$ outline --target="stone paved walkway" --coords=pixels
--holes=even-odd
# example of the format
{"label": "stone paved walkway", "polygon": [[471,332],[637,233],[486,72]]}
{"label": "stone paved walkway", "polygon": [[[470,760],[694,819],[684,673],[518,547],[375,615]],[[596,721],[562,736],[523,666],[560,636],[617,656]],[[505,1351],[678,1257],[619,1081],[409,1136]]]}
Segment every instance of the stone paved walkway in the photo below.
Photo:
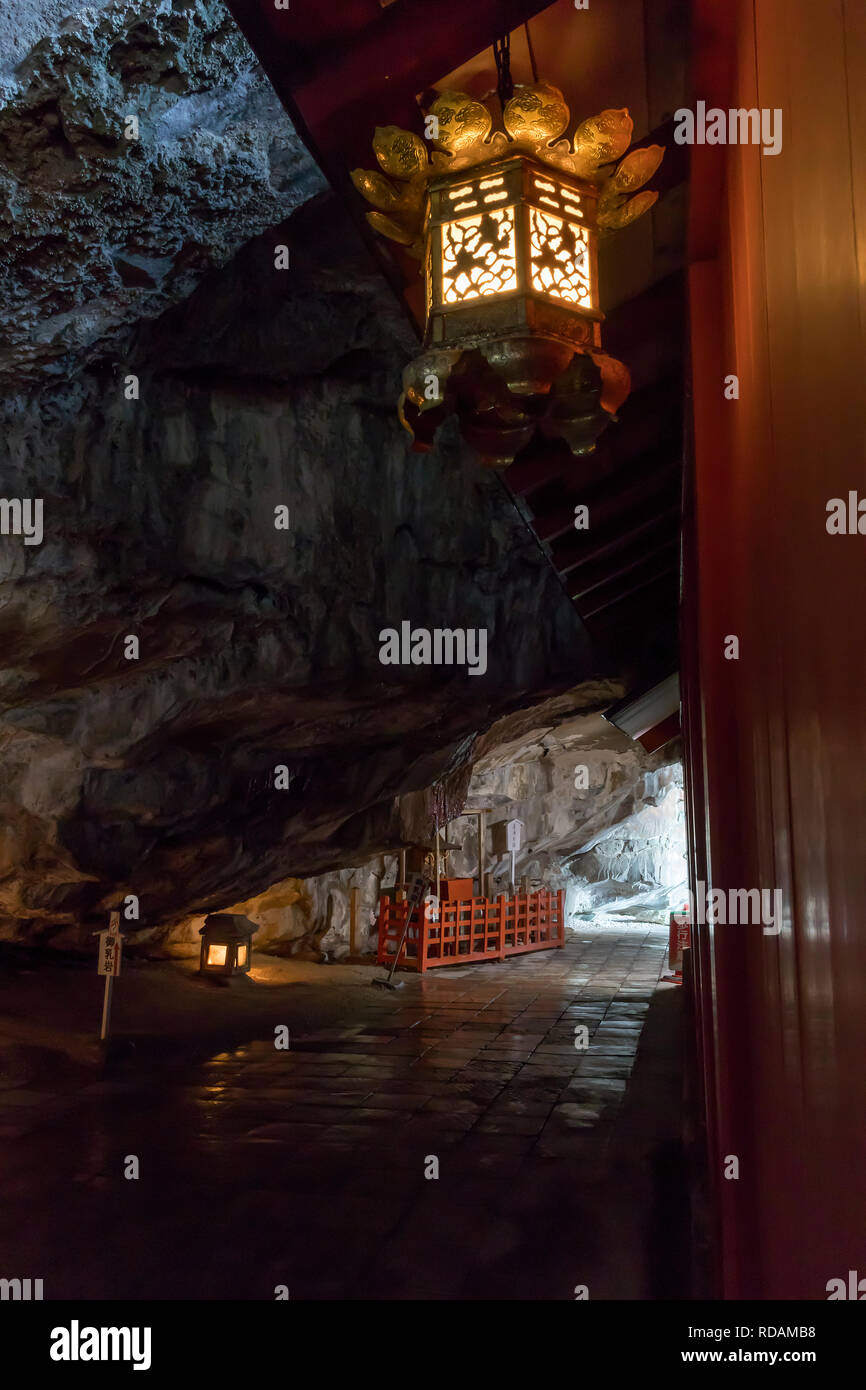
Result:
{"label": "stone paved walkway", "polygon": [[[64,1095],[46,1092],[44,1112],[33,1111],[33,1095],[7,1087],[0,1102],[0,1127],[7,1129],[0,1167],[5,1199],[0,1216],[1,1275],[44,1278],[46,1298],[268,1299],[284,1283],[293,1299],[573,1299],[575,1286],[588,1285],[590,1299],[688,1296],[670,1288],[670,1261],[652,1243],[685,1220],[676,1182],[679,1081],[674,987],[656,985],[665,965],[666,931],[635,926],[570,933],[566,949],[403,978],[399,993],[357,987],[338,1025],[295,1032],[290,1008],[263,1005],[259,1039],[203,1060],[175,1057],[168,1066],[125,1065]],[[648,1063],[631,1074],[651,1002]],[[274,1051],[273,1029],[283,1021],[292,1029],[290,1051]],[[137,1181],[122,1176],[129,1154],[140,1160]],[[589,1031],[589,1049],[575,1050],[575,1027]]]}

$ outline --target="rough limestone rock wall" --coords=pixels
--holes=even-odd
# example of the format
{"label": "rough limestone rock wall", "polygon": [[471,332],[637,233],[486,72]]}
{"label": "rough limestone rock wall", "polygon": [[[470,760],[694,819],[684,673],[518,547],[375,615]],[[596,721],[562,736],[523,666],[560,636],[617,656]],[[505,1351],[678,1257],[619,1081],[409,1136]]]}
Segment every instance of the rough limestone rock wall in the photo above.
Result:
{"label": "rough limestone rock wall", "polygon": [[[44,499],[44,539],[32,547],[13,534],[0,537],[0,757],[0,932],[62,945],[86,942],[107,909],[132,894],[141,915],[123,924],[146,935],[195,913],[225,908],[288,878],[308,878],[394,850],[404,837],[406,795],[431,785],[470,739],[505,712],[569,688],[591,674],[585,635],[558,583],[495,477],[481,470],[452,433],[431,456],[413,456],[394,412],[402,368],[414,346],[389,291],[327,197],[249,245],[186,302],[140,328],[122,360],[100,359],[54,390],[6,401],[0,426],[0,464],[6,497]],[[404,620],[418,627],[484,628],[488,635],[487,671],[474,677],[458,667],[385,667],[379,663],[379,632]],[[620,692],[604,680],[584,687],[585,706],[598,709]],[[291,244],[290,271],[274,270],[274,242]],[[277,507],[289,507],[289,530],[275,528]],[[127,375],[138,378],[138,398],[127,399]]]}
{"label": "rough limestone rock wall", "polygon": [[[683,778],[678,743],[651,755],[597,715],[575,713],[586,696],[585,689],[501,719],[475,744],[473,765],[464,800],[466,808],[486,810],[485,866],[492,894],[511,891],[511,856],[504,849],[504,823],[517,817],[525,823],[523,847],[516,857],[516,877],[529,879],[530,886],[566,889],[566,920],[571,927],[593,914],[618,912],[641,920],[666,921],[669,906],[675,906],[686,877]],[[380,890],[396,882],[397,859],[378,858],[360,868],[282,884],[242,904],[224,908],[243,913],[261,925],[253,946],[267,952],[339,959],[349,952],[349,889],[360,888],[360,949],[376,949],[369,917],[376,912]],[[459,847],[449,851],[443,874],[454,877],[478,876],[477,821],[468,815],[450,822],[442,840]],[[425,838],[429,827],[404,798],[402,808],[406,839]],[[177,942],[195,940],[202,918],[176,925],[170,937]]]}
{"label": "rough limestone rock wall", "polygon": [[[597,911],[625,911],[649,921],[665,913],[669,898],[686,884],[686,850],[682,795],[682,768],[676,743],[650,754],[597,714],[563,718],[561,700],[531,712],[536,728],[521,730],[516,740],[509,734],[526,716],[499,721],[480,746],[466,802],[467,810],[488,807],[486,865],[494,892],[510,890],[512,857],[505,849],[502,822],[519,818],[524,824],[522,848],[515,858],[516,878],[527,878],[531,887],[565,887],[568,920]],[[465,819],[448,826],[448,842],[462,842],[463,849],[448,856],[448,874],[470,877],[478,874],[476,822]]]}
{"label": "rough limestone rock wall", "polygon": [[574,918],[591,916],[600,911],[622,913],[646,920],[666,921],[669,910],[678,906],[687,885],[687,873],[682,764],[678,762],[640,771],[633,792],[634,809],[624,819],[595,833],[565,859],[568,914]]}
{"label": "rough limestone rock wall", "polygon": [[208,270],[224,265],[244,242],[280,221],[325,184],[221,0],[149,0],[84,6],[78,1],[13,0],[0,10],[0,332],[0,383],[40,382],[46,375],[63,378],[87,355],[96,356],[142,316],[152,317],[188,295]]}
{"label": "rough limestone rock wall", "polygon": [[[359,891],[356,943],[359,954],[373,954],[376,948],[375,922],[381,889],[395,882],[398,860],[396,856],[380,856],[360,868],[336,871],[310,879],[286,879],[245,902],[231,905],[224,910],[243,914],[259,925],[254,938],[254,950],[270,954],[285,955],[321,962],[340,960],[349,954],[351,937],[351,890],[356,887]],[[205,919],[204,915],[196,915],[175,926],[170,933],[170,944],[200,944],[200,931]],[[138,944],[146,950],[148,942],[143,932],[138,938]],[[160,942],[166,934],[158,930],[151,935]]]}

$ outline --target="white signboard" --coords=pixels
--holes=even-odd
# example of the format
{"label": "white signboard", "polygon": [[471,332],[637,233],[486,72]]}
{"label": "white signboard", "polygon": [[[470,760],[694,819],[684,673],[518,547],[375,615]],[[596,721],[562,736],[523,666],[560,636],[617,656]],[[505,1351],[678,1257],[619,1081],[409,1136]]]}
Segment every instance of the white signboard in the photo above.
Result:
{"label": "white signboard", "polygon": [[522,834],[525,825],[520,819],[513,819],[507,823],[507,847],[509,851],[517,851],[521,848]]}
{"label": "white signboard", "polygon": [[438,922],[440,905],[439,899],[434,893],[428,893],[425,898],[425,904],[428,919],[434,922]]}
{"label": "white signboard", "polygon": [[407,876],[406,884],[407,898],[412,910],[420,904],[427,890],[428,886],[427,881],[423,875],[418,873],[412,873]]}
{"label": "white signboard", "polygon": [[523,822],[519,819],[513,819],[507,823],[507,847],[511,853],[511,872],[512,892],[515,888],[515,857],[521,846],[523,827]]}

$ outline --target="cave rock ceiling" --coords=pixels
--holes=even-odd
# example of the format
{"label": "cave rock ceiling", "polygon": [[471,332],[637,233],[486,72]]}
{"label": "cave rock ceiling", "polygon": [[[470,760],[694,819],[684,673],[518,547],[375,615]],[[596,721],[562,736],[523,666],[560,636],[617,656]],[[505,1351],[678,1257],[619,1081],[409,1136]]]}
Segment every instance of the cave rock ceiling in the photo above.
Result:
{"label": "cave rock ceiling", "polygon": [[33,2],[5,7],[0,23],[0,191],[0,277],[3,287],[0,329],[0,384],[4,390],[66,378],[84,361],[102,355],[136,323],[187,297],[206,272],[224,265],[243,243],[283,219],[325,184],[246,43],[220,0],[67,5]]}
{"label": "cave rock ceiling", "polygon": [[[0,468],[5,498],[41,498],[45,533],[40,545],[0,536],[0,936],[79,945],[127,893],[140,900],[140,931],[159,935],[192,914],[251,900],[269,886],[363,866],[430,830],[425,789],[456,765],[468,790],[477,741],[502,717],[528,718],[539,701],[565,699],[562,718],[605,708],[624,694],[630,675],[619,656],[597,655],[563,583],[506,487],[483,471],[447,426],[421,467],[410,456],[393,406],[415,341],[399,300],[306,150],[229,12],[215,0],[66,7],[20,0],[0,16],[0,252],[4,285],[0,370]],[[408,623],[487,630],[485,674],[381,667],[379,633]],[[275,270],[274,244],[290,245],[290,274]],[[289,508],[290,529],[274,529],[275,506]],[[275,767],[288,769],[285,788],[275,788]]]}

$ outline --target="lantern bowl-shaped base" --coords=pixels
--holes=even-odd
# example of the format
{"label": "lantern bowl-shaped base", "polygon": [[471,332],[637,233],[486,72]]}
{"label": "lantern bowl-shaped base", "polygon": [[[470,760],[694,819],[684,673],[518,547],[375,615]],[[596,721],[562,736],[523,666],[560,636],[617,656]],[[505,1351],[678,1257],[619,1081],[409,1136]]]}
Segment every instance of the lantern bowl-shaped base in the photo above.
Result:
{"label": "lantern bowl-shaped base", "polygon": [[400,419],[412,436],[414,449],[424,452],[432,448],[436,431],[448,414],[456,413],[464,439],[478,452],[485,467],[506,469],[536,435],[564,439],[576,456],[593,452],[597,440],[627,396],[631,382],[624,365],[597,350],[577,352],[555,339],[507,337],[465,350],[431,351],[410,364],[404,372]]}
{"label": "lantern bowl-shaped base", "polygon": [[[485,343],[479,350],[513,396],[539,399],[549,394],[552,382],[570,365],[575,350],[567,344],[557,340],[534,337],[509,337]],[[528,409],[535,414],[539,411],[527,402]]]}

